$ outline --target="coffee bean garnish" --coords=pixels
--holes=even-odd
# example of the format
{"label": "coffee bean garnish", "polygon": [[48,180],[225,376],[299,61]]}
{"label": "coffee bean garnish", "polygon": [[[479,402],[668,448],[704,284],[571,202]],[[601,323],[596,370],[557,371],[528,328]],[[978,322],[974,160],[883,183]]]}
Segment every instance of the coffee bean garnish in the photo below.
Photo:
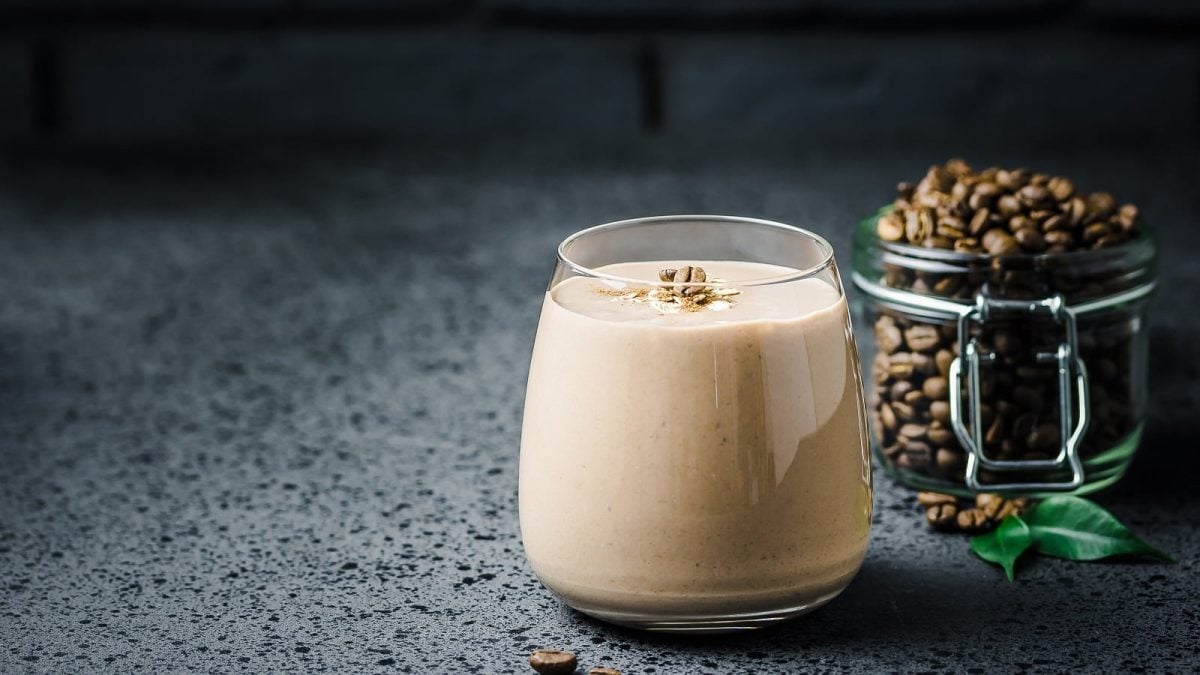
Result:
{"label": "coffee bean garnish", "polygon": [[531,653],[529,657],[530,666],[541,675],[568,675],[574,672],[577,666],[576,655],[572,652],[560,650],[540,649]]}

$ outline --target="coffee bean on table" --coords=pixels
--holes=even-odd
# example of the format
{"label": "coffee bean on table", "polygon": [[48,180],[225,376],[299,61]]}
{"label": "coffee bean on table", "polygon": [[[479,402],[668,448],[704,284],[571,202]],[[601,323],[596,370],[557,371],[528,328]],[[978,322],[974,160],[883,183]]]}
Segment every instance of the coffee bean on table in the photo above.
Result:
{"label": "coffee bean on table", "polygon": [[926,491],[922,491],[917,494],[917,503],[926,508],[940,504],[957,504],[957,499],[952,495]]}
{"label": "coffee bean on table", "polygon": [[575,671],[577,664],[576,656],[573,652],[558,650],[540,649],[530,653],[529,660],[530,666],[541,675],[569,675]]}
{"label": "coffee bean on table", "polygon": [[956,524],[956,517],[958,514],[958,508],[952,500],[950,503],[941,503],[930,506],[926,512],[926,518],[927,522],[932,528],[940,530],[946,530],[953,529]]}
{"label": "coffee bean on table", "polygon": [[621,675],[621,671],[610,667],[595,667],[588,670],[588,675]]}
{"label": "coffee bean on table", "polygon": [[965,532],[978,532],[988,527],[989,522],[983,511],[977,508],[971,508],[958,511],[955,521],[959,529]]}

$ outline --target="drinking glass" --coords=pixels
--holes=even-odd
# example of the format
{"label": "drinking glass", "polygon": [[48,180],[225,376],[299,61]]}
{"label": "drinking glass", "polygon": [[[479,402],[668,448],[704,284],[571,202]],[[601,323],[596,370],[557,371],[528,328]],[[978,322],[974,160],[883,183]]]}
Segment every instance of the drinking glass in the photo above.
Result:
{"label": "drinking glass", "polygon": [[[544,301],[529,373],[521,444],[519,494],[520,524],[526,554],[536,576],[571,607],[600,619],[637,628],[666,631],[727,631],[760,627],[807,612],[831,600],[849,584],[866,554],[872,505],[869,440],[859,362],[844,294],[829,243],[812,232],[775,222],[741,217],[693,215],[642,218],[605,224],[576,233],[559,244],[557,265]],[[659,277],[661,268],[703,267],[707,277]]]}

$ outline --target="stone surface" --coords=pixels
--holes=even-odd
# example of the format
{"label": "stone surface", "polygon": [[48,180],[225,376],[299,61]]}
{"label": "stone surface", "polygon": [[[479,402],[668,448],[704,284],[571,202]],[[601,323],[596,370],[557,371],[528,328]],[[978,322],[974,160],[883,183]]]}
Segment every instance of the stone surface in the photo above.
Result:
{"label": "stone surface", "polygon": [[336,35],[295,32],[238,33],[166,32],[154,35],[104,35],[70,41],[63,50],[65,137],[74,140],[108,142],[156,142],[186,139],[236,140],[333,138],[337,139],[508,136],[556,130],[584,134],[636,133],[641,127],[633,49],[627,41],[519,34],[476,40],[449,31],[366,31]]}
{"label": "stone surface", "polygon": [[525,673],[528,651],[541,647],[576,650],[583,668],[606,663],[627,673],[904,672],[1190,671],[1200,662],[1200,502],[1197,498],[1195,308],[1200,240],[1195,222],[1195,148],[1164,156],[1125,152],[1080,155],[955,148],[977,162],[1028,164],[1073,176],[1079,185],[1108,187],[1139,204],[1158,229],[1164,257],[1151,334],[1153,376],[1148,438],[1128,479],[1100,500],[1144,537],[1176,555],[1179,564],[1029,562],[1013,583],[971,555],[963,538],[928,532],[910,494],[879,473],[872,546],[862,572],[842,597],[812,615],[754,634],[689,639],[648,635],[606,626],[567,610],[534,579],[521,554],[516,508],[517,455],[524,380],[540,302],[558,240],[581,226],[648,213],[721,212],[770,217],[828,234],[846,275],[853,222],[889,198],[891,185],[950,155],[946,147],[803,151],[799,147],[693,144],[532,148],[509,144],[464,152],[433,148],[352,148],[331,154],[230,152],[187,156],[9,154],[0,166],[0,670],[5,671],[357,671]]}
{"label": "stone surface", "polygon": [[750,137],[765,135],[816,138],[853,138],[889,144],[897,138],[932,140],[950,138],[969,143],[980,137],[1015,142],[1091,145],[1116,141],[1173,145],[1183,138],[1195,140],[1200,113],[1195,84],[1200,78],[1196,51],[1189,45],[1143,38],[1097,38],[1062,31],[1037,34],[1003,31],[984,35],[934,34],[915,40],[899,35],[801,35],[764,39],[760,36],[697,38],[686,36],[662,41],[664,80],[664,128],[678,132]]}

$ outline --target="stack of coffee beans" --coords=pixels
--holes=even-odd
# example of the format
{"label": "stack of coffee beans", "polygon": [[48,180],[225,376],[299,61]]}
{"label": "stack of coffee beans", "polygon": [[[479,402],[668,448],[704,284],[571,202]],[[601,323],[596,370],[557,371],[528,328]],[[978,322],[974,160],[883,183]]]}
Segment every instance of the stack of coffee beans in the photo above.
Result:
{"label": "stack of coffee beans", "polygon": [[1068,178],[1021,169],[1009,170],[994,168],[975,173],[965,161],[954,159],[941,166],[933,166],[917,185],[900,183],[892,211],[879,219],[876,231],[881,240],[973,253],[984,252],[996,256],[1018,253],[1063,253],[1084,249],[1097,249],[1119,245],[1135,235],[1139,225],[1137,207],[1131,204],[1119,205],[1111,194],[1103,192],[1080,194]]}
{"label": "stack of coffee beans", "polygon": [[926,522],[931,528],[942,531],[955,531],[975,533],[991,529],[1010,514],[1020,515],[1029,505],[1029,500],[1022,498],[1008,499],[997,494],[983,493],[976,495],[973,500],[960,500],[952,495],[930,492],[920,492],[917,496],[918,504],[925,509]]}
{"label": "stack of coffee beans", "polygon": [[[901,184],[891,209],[879,215],[874,228],[883,246],[896,252],[883,267],[885,286],[969,303],[984,288],[991,297],[1018,299],[1062,295],[1068,303],[1121,291],[1137,276],[1120,267],[1120,246],[1140,236],[1138,209],[1132,204],[1120,205],[1108,192],[1078,193],[1070,179],[1018,169],[974,171],[960,159],[933,167],[917,185]],[[966,456],[950,424],[948,370],[960,351],[956,324],[937,322],[880,307],[874,319],[876,351],[872,369],[875,438],[892,467],[932,478],[962,482]],[[1047,316],[990,317],[986,325],[970,328],[981,352],[995,355],[981,370],[982,401],[979,411],[986,456],[1002,460],[1054,458],[1062,443],[1056,366],[1044,361],[1066,337],[1065,328]],[[1103,452],[1132,432],[1137,424],[1135,378],[1131,378],[1137,318],[1123,313],[1080,318],[1077,345],[1089,373],[1092,421],[1080,451],[1086,457]],[[1094,256],[1119,262],[1089,265],[1084,259]]]}

